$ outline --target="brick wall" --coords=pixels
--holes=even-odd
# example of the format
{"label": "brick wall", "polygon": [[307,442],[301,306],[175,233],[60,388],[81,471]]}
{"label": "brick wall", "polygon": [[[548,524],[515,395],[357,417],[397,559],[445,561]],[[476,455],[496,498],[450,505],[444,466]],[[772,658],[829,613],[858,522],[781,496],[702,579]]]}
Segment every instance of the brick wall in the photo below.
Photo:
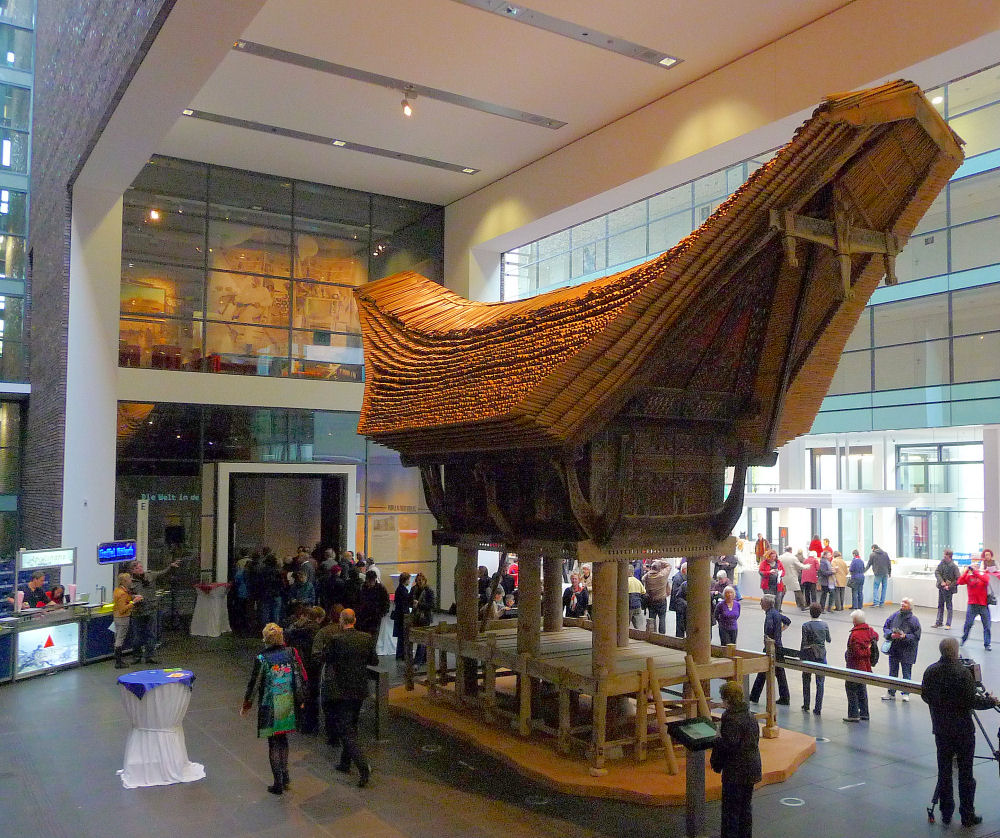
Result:
{"label": "brick wall", "polygon": [[30,367],[31,394],[28,412],[22,503],[22,517],[25,547],[57,546],[61,534],[69,269],[70,194],[73,181],[176,0],[38,0],[37,12],[29,242],[32,258],[29,287]]}

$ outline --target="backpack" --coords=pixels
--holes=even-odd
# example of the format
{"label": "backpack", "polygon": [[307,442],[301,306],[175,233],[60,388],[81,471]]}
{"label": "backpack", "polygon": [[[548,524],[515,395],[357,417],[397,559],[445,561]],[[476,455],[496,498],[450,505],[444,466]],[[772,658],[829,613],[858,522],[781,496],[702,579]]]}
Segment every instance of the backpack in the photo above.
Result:
{"label": "backpack", "polygon": [[878,663],[880,655],[879,645],[877,639],[871,639],[869,646],[869,657],[870,665],[874,668]]}

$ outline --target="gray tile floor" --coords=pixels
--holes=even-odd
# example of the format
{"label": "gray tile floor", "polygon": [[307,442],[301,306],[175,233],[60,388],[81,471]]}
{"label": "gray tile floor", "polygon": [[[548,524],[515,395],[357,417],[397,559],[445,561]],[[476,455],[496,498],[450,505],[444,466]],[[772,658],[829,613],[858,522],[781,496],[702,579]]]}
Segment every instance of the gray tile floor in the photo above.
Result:
{"label": "gray tile floor", "polygon": [[[359,791],[352,780],[331,770],[336,759],[319,737],[292,736],[292,792],[278,799],[264,791],[270,781],[265,743],[254,738],[253,721],[237,714],[256,644],[227,637],[213,641],[167,634],[161,660],[193,669],[198,675],[185,725],[189,755],[206,766],[207,779],[193,784],[125,791],[115,773],[121,766],[127,728],[111,662],[0,687],[0,836],[32,833],[56,838],[119,835],[175,838],[217,836],[353,836],[377,838],[463,836],[490,838],[684,835],[683,809],[645,807],[559,795],[529,782],[468,747],[407,721],[397,720],[382,745],[365,738],[375,770],[372,787]],[[779,708],[782,725],[818,736],[817,752],[788,782],[763,788],[755,794],[756,832],[770,836],[874,836],[939,834],[945,828],[927,824],[925,812],[935,784],[934,747],[926,708],[921,701],[885,703],[870,689],[872,720],[868,725],[844,725],[846,702],[842,682],[829,682],[823,716],[802,713],[799,673],[790,673],[792,708]],[[1000,830],[1000,801],[997,763],[977,763],[977,805],[985,823],[976,831],[951,826],[948,831],[982,837]],[[978,625],[964,653],[984,663],[984,682],[1000,694],[1000,651],[985,653]],[[750,602],[742,618],[740,646],[756,648],[763,614]],[[830,662],[841,660],[849,622],[845,612],[829,615],[833,634]],[[914,676],[937,657],[937,643],[944,630],[926,628]],[[802,615],[792,605],[786,645],[796,646]],[[709,805],[709,833],[718,833],[718,803]],[[869,609],[872,623],[879,627],[891,609]],[[1000,714],[983,716],[991,736],[1000,724]],[[917,610],[926,627],[934,614]]]}

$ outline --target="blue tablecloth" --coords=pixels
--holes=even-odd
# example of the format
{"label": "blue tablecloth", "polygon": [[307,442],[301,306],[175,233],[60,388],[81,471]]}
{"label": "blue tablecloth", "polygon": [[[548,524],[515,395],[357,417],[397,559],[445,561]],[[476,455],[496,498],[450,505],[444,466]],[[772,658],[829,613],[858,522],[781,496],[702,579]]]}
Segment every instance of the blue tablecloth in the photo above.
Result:
{"label": "blue tablecloth", "polygon": [[146,693],[158,686],[173,683],[181,683],[191,688],[196,676],[191,671],[175,668],[134,671],[120,676],[117,681],[141,700]]}

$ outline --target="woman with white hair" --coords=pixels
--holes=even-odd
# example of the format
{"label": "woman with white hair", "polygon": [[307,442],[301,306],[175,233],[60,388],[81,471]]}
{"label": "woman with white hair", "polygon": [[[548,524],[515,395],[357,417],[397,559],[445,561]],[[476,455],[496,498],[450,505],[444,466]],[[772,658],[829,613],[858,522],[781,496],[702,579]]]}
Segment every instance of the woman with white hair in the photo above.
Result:
{"label": "woman with white hair", "polygon": [[736,644],[738,631],[738,621],[742,607],[735,597],[735,589],[730,585],[726,585],[723,591],[722,598],[715,606],[714,614],[719,628],[720,645]]}

